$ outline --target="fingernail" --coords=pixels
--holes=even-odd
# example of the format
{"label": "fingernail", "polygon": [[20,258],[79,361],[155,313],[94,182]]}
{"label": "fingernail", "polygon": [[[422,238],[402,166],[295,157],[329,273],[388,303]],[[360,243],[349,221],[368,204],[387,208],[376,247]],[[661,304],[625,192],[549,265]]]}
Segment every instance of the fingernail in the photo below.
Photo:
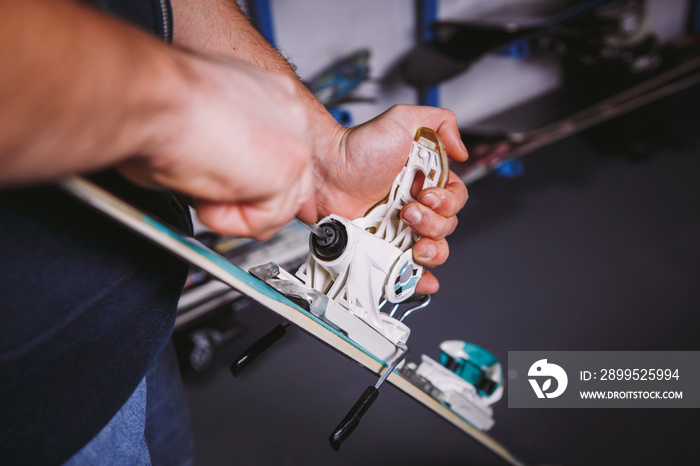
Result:
{"label": "fingernail", "polygon": [[429,243],[423,247],[421,252],[419,254],[421,258],[428,259],[432,259],[436,254],[436,248],[434,244]]}
{"label": "fingernail", "polygon": [[421,203],[433,209],[437,206],[438,202],[438,198],[437,197],[434,193],[430,192],[425,195],[421,198]]}
{"label": "fingernail", "polygon": [[422,218],[422,215],[418,207],[411,205],[404,210],[403,215],[404,220],[408,223],[414,225],[420,222]]}

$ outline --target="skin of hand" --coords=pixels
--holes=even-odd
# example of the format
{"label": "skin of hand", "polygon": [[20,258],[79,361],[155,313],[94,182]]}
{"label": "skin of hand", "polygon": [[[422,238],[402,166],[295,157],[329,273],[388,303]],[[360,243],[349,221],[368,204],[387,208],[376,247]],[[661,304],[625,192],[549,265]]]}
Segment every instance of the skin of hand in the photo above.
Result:
{"label": "skin of hand", "polygon": [[[84,173],[116,165],[133,181],[170,188],[194,198],[202,221],[216,231],[263,239],[295,215],[310,222],[332,211],[353,218],[384,197],[407,155],[416,128],[424,125],[439,131],[451,156],[458,161],[467,157],[460,143],[453,114],[445,110],[398,106],[361,127],[342,129],[298,79],[289,63],[257,33],[235,2],[224,0],[173,0],[176,47],[171,47],[138,29],[71,0],[3,1],[6,15],[2,15],[0,67],[1,122],[0,141],[0,186],[11,186],[42,182],[73,173]],[[457,224],[454,215],[466,198],[466,192],[453,175],[447,189],[421,193],[413,206],[422,214],[420,220],[410,214],[411,206],[404,208],[403,217],[424,239],[413,248],[418,261],[432,267],[445,261],[448,251],[444,238]],[[427,273],[418,286],[418,292],[435,292],[438,282]],[[318,182],[319,210],[315,207],[311,178]],[[247,62],[276,73],[277,77],[231,58]],[[226,58],[206,58],[199,54]]]}
{"label": "skin of hand", "polygon": [[[383,199],[389,191],[394,179],[406,162],[417,129],[424,126],[434,129],[440,136],[451,159],[458,161],[466,161],[468,154],[459,135],[456,118],[451,111],[439,108],[398,105],[363,125],[338,131],[324,143],[329,147],[324,158],[315,158],[316,184],[318,188],[316,200],[319,211],[322,215],[333,213],[352,219],[362,216],[379,200]],[[451,171],[446,188],[429,188],[412,194],[418,200],[403,207],[401,214],[403,221],[422,237],[413,248],[414,259],[424,266],[435,267],[445,262],[450,252],[445,237],[452,233],[457,225],[457,214],[466,203],[468,195],[465,184]],[[440,285],[434,275],[426,271],[417,286],[417,293],[434,294]]]}
{"label": "skin of hand", "polygon": [[316,218],[310,145],[307,138],[307,111],[298,99],[295,80],[231,58],[212,58],[171,46],[136,27],[73,0],[37,0],[17,2],[0,0],[3,10],[0,21],[0,188],[48,182],[62,176],[91,172],[117,166],[129,178],[142,184],[175,190],[194,198],[202,221],[216,231],[262,239],[297,215],[310,222]]}
{"label": "skin of hand", "polygon": [[123,174],[138,184],[169,187],[192,197],[200,222],[216,231],[226,234],[264,239],[270,236],[296,215],[308,222],[316,219],[310,145],[306,138],[306,112],[298,99],[293,81],[283,75],[274,74],[239,60],[195,58],[188,72],[193,83],[188,99],[190,106],[183,113],[185,120],[174,123],[167,138],[145,151],[142,156],[132,158],[118,166]]}
{"label": "skin of hand", "polygon": [[[297,95],[305,108],[309,123],[307,136],[312,152],[318,211],[320,218],[333,212],[351,219],[364,215],[367,209],[385,197],[407,158],[416,130],[423,125],[436,130],[441,137],[451,158],[458,161],[466,160],[468,154],[460,139],[454,114],[448,110],[436,108],[409,106],[396,106],[368,123],[349,129],[340,126],[298,78],[287,60],[264,40],[247,19],[237,4],[228,0],[172,0],[175,28],[174,43],[201,53],[238,58],[279,74],[292,78],[296,85]],[[432,268],[444,263],[449,253],[445,237],[454,230],[457,223],[456,214],[466,202],[467,192],[463,183],[452,173],[446,189],[432,188],[416,194],[418,201],[405,207],[401,216],[422,238],[414,247],[414,258],[420,263]],[[428,294],[436,292],[439,286],[437,279],[427,270],[417,285],[417,292]],[[416,212],[421,214],[418,221]]]}

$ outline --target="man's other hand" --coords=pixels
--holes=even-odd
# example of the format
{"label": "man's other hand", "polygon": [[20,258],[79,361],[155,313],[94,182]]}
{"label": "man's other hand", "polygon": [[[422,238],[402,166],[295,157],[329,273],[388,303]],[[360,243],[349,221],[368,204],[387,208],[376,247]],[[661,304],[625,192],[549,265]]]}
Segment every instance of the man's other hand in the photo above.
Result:
{"label": "man's other hand", "polygon": [[121,164],[120,169],[127,177],[141,184],[163,186],[188,195],[194,200],[198,217],[203,224],[219,233],[265,239],[297,215],[308,222],[315,219],[313,178],[310,161],[310,147],[307,141],[305,110],[296,97],[295,86],[290,78],[271,73],[241,61],[229,59],[215,60],[192,55],[183,65],[189,84],[185,95],[173,95],[181,109],[169,120],[162,121],[164,138],[155,140],[146,152]]}
{"label": "man's other hand", "polygon": [[[362,216],[368,209],[386,196],[394,180],[406,162],[417,129],[423,126],[431,128],[439,134],[451,159],[458,161],[465,161],[469,155],[461,140],[455,116],[451,111],[439,108],[398,105],[363,125],[348,129],[340,129],[328,138],[320,156],[314,162],[318,188],[317,203],[319,214],[323,216],[333,213],[352,219]],[[429,188],[415,194],[417,201],[406,205],[401,212],[403,221],[422,237],[413,248],[414,259],[419,263],[428,267],[435,267],[445,262],[449,254],[446,238],[457,226],[457,214],[467,201],[467,190],[462,181],[451,171],[446,188]],[[417,285],[416,292],[424,294],[434,294],[439,288],[438,280],[427,270]]]}

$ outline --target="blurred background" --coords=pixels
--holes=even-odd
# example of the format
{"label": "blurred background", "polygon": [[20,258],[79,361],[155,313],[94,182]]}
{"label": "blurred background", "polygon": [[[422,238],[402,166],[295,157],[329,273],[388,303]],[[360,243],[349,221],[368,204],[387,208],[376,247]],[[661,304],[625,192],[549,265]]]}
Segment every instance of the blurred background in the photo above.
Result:
{"label": "blurred background", "polygon": [[[344,125],[358,125],[398,103],[437,105],[455,111],[471,160],[451,166],[469,186],[470,200],[459,216],[460,226],[450,238],[451,255],[446,265],[434,270],[442,285],[429,308],[409,318],[411,361],[424,354],[437,358],[441,341],[455,339],[470,341],[491,350],[507,369],[508,350],[700,350],[700,183],[700,0],[575,1],[571,0],[444,0],[409,2],[399,0],[340,2],[269,0],[242,4],[266,38],[297,66],[298,74]],[[179,308],[175,339],[184,377],[200,465],[380,465],[496,465],[504,463],[467,436],[388,385],[351,438],[337,454],[328,445],[327,436],[375,377],[295,328],[235,379],[228,367],[244,349],[282,321],[275,315],[193,269]],[[489,432],[527,464],[598,465],[700,464],[694,441],[700,434],[696,409],[508,409],[506,398],[494,407],[495,427]],[[307,253],[308,231],[291,224],[266,243],[217,236],[199,228],[198,237],[244,269],[274,260],[294,272]]]}

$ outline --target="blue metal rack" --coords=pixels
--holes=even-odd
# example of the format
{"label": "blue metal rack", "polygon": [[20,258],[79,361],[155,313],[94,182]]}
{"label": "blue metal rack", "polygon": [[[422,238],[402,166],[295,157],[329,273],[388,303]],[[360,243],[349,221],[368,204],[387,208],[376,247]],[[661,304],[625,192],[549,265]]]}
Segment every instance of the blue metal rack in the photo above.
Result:
{"label": "blue metal rack", "polygon": [[[438,10],[438,0],[417,0],[416,7],[417,37],[418,42],[422,44],[428,44],[434,41],[435,37],[435,33],[432,25],[437,20]],[[420,105],[439,107],[439,87],[437,86],[418,88],[418,100]]]}
{"label": "blue metal rack", "polygon": [[277,46],[274,31],[274,26],[271,7],[270,0],[246,0],[247,13],[251,21],[256,27],[260,33],[273,47],[277,48]]}
{"label": "blue metal rack", "polygon": [[700,0],[694,0],[690,2],[688,20],[688,31],[692,33],[700,33]]}

